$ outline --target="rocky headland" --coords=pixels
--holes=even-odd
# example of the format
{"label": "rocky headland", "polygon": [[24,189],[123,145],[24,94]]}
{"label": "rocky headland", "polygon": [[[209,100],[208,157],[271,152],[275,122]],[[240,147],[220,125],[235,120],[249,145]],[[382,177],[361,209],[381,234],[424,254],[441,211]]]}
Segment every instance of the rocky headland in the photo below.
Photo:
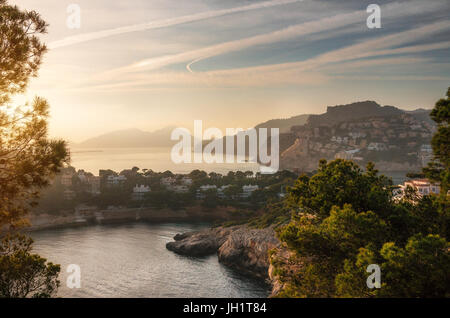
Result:
{"label": "rocky headland", "polygon": [[269,280],[269,250],[279,247],[280,243],[276,237],[273,227],[262,229],[251,228],[246,225],[237,225],[239,226],[223,227],[214,228],[201,231],[179,234],[174,237],[175,241],[167,243],[167,249],[182,255],[197,256],[204,256],[217,253],[219,261],[223,264],[240,272],[253,277],[267,281]]}

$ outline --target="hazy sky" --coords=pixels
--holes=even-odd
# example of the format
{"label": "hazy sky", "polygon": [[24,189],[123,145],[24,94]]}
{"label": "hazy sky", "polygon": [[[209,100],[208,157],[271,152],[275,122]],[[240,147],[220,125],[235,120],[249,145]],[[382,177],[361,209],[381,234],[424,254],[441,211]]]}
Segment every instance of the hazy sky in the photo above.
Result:
{"label": "hazy sky", "polygon": [[[51,105],[51,135],[76,141],[114,130],[134,128],[150,131],[171,125],[191,127],[194,119],[202,119],[205,126],[247,128],[265,120],[302,114],[325,112],[326,106],[373,99],[383,105],[394,105],[405,109],[430,108],[445,92],[450,83],[450,4],[449,0],[433,1],[288,0],[263,1],[247,0],[38,0],[9,0],[23,8],[38,10],[50,25],[49,32],[43,39],[50,47],[38,78],[32,81],[28,97],[35,95],[46,97]],[[381,5],[381,29],[368,29],[366,8],[371,2]],[[81,9],[81,28],[73,29],[67,28],[67,6],[77,3]]]}

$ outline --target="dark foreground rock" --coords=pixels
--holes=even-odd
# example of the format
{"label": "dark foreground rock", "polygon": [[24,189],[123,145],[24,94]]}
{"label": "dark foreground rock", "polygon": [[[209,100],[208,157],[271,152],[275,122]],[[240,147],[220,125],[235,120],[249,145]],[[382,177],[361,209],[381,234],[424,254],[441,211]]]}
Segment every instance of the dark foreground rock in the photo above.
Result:
{"label": "dark foreground rock", "polygon": [[170,242],[166,244],[166,248],[169,250],[182,255],[197,256],[204,256],[214,254],[225,241],[233,230],[234,231],[237,227],[223,228],[219,228],[214,228],[201,231],[190,232],[181,234],[177,234],[174,238],[175,242]]}
{"label": "dark foreground rock", "polygon": [[178,234],[174,237],[175,242],[170,242],[166,244],[167,249],[183,255],[198,256],[203,256],[217,253],[220,262],[245,274],[264,279],[268,279],[269,260],[268,251],[273,248],[278,247],[280,243],[276,238],[273,228],[259,229],[253,229],[241,224],[241,226],[225,227],[215,228],[201,231]]}
{"label": "dark foreground rock", "polygon": [[220,262],[243,273],[264,279],[268,279],[269,259],[268,252],[272,249],[278,247],[280,243],[276,238],[274,230],[272,228],[260,229],[252,229],[245,227],[241,227],[230,234],[224,244],[222,244],[218,250],[218,257]]}

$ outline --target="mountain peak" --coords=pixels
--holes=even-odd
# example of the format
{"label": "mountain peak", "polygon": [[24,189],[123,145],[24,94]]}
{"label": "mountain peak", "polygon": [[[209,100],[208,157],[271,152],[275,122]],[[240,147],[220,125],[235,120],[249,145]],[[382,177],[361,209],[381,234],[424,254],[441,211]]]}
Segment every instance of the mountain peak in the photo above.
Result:
{"label": "mountain peak", "polygon": [[382,106],[374,101],[362,101],[344,105],[330,106],[327,107],[327,112],[320,115],[311,115],[308,120],[308,125],[314,126],[327,125],[331,125],[339,122],[345,120],[359,119],[368,117],[381,116],[387,116],[398,115],[405,111],[403,111],[393,106]]}
{"label": "mountain peak", "polygon": [[369,101],[361,101],[348,104],[332,106],[327,106],[327,112],[337,112],[351,110],[357,109],[358,110],[379,110],[382,106],[377,103],[378,102],[367,100]]}

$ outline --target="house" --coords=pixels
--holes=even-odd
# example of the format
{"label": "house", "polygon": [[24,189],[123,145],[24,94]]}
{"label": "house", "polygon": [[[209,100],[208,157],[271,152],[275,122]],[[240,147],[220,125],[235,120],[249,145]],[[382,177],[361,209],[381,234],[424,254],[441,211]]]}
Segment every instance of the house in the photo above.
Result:
{"label": "house", "polygon": [[87,192],[92,194],[96,195],[100,194],[100,178],[101,177],[92,175],[87,177],[87,184],[89,185],[88,190]]}
{"label": "house", "polygon": [[217,186],[215,185],[203,185],[202,187],[201,185],[197,191],[196,196],[197,199],[204,199],[206,197],[205,192],[209,191],[210,190],[217,190]]}
{"label": "house", "polygon": [[199,190],[203,192],[205,192],[209,190],[213,190],[217,189],[217,186],[215,185],[202,185],[204,186],[200,186]]}
{"label": "house", "polygon": [[353,139],[366,137],[366,134],[362,132],[350,132],[348,135],[353,138]]}
{"label": "house", "polygon": [[368,145],[367,149],[369,150],[380,151],[388,149],[384,143],[372,142]]}
{"label": "house", "polygon": [[85,170],[79,170],[77,174],[78,179],[83,183],[87,183],[88,177],[88,175],[83,171]]}
{"label": "house", "polygon": [[63,173],[61,177],[61,184],[67,187],[73,186],[72,185],[72,180],[73,174],[69,173]]}
{"label": "house", "polygon": [[253,192],[259,189],[258,185],[244,185],[242,188],[242,193],[241,197],[243,198],[247,198],[250,197]]}
{"label": "house", "polygon": [[221,186],[219,189],[218,187],[218,192],[217,190],[219,198],[223,198],[221,199],[225,198],[225,194],[224,191],[232,185],[225,185]]}
{"label": "house", "polygon": [[184,176],[181,180],[181,184],[185,186],[189,186],[192,185],[193,181],[191,178],[185,176],[185,178]]}
{"label": "house", "polygon": [[169,187],[176,183],[176,178],[172,177],[165,177],[160,180],[160,184],[166,187]]}
{"label": "house", "polygon": [[433,152],[432,147],[430,144],[422,144],[420,150],[420,152],[427,153],[431,153]]}
{"label": "house", "polygon": [[173,185],[168,189],[176,193],[185,193],[189,192],[189,187],[185,185]]}
{"label": "house", "polygon": [[354,158],[354,154],[358,153],[361,150],[359,149],[351,149],[353,150],[342,151],[335,154],[335,159],[342,159],[351,160]]}
{"label": "house", "polygon": [[137,185],[133,188],[132,199],[136,201],[143,200],[146,194],[150,192],[151,190],[149,186],[141,185]]}
{"label": "house", "polygon": [[121,175],[117,176],[111,175],[109,175],[106,180],[107,187],[116,187],[121,186],[124,184],[127,179],[125,176]]}
{"label": "house", "polygon": [[417,191],[417,193],[421,196],[432,194],[439,194],[440,192],[440,185],[436,183],[432,183],[427,179],[415,179],[413,180],[405,181],[403,185],[399,185],[403,192],[408,187],[410,187]]}
{"label": "house", "polygon": [[353,154],[351,153],[349,153],[345,151],[341,151],[337,153],[336,153],[334,157],[336,159],[342,159],[349,160],[353,159]]}

